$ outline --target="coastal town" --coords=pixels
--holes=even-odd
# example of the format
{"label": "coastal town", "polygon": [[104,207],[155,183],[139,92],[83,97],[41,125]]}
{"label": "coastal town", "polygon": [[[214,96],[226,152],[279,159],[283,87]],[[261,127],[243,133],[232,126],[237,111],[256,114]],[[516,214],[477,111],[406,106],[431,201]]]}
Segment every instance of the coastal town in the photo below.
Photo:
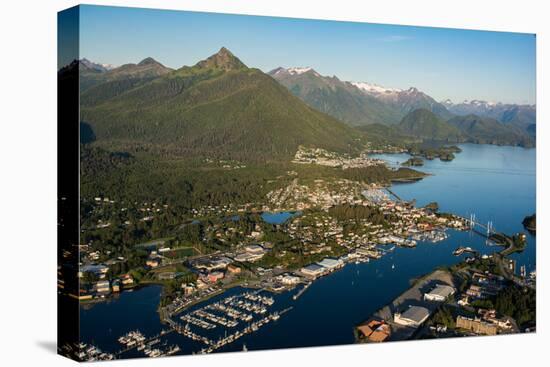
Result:
{"label": "coastal town", "polygon": [[[268,192],[264,202],[239,205],[211,206],[192,209],[188,220],[179,225],[187,237],[154,239],[134,246],[140,258],[133,258],[104,248],[99,250],[94,240],[80,245],[79,292],[70,296],[90,305],[110,299],[120,293],[151,284],[161,284],[163,288],[158,314],[168,333],[178,333],[200,346],[195,353],[211,353],[235,342],[284,316],[294,306],[286,304],[284,308],[274,308],[276,294],[292,293],[295,302],[318,280],[351,264],[360,264],[378,260],[399,248],[414,248],[419,243],[436,243],[448,238],[450,231],[471,231],[475,225],[470,219],[438,211],[436,203],[421,207],[400,199],[384,184],[368,184],[346,179],[330,179],[300,180],[294,171],[288,171],[284,181],[288,185]],[[506,279],[501,275],[475,270],[475,261],[491,261],[494,255],[481,254],[461,246],[452,253],[456,256],[470,254],[463,263],[469,268],[450,272],[437,271],[355,328],[357,342],[375,342],[430,337],[516,332],[520,330],[516,322],[497,313],[494,308],[471,307],[503,290]],[[120,206],[114,199],[98,197],[88,204],[93,223],[83,229],[95,233],[109,228],[114,224],[100,216],[116,207],[122,218],[116,225],[124,227],[142,223],[146,225],[170,210],[169,205],[158,203],[134,203],[134,207]],[[92,345],[72,346],[72,353],[84,360],[112,359],[131,350],[150,357],[176,354],[181,350],[179,345],[155,346],[160,338],[142,335],[140,331],[131,331],[120,336],[121,350],[107,353]],[[384,161],[367,157],[350,159],[332,155],[325,150],[297,151],[294,164],[312,164],[347,170],[357,167],[385,165]],[[523,284],[534,284],[536,274],[522,274]],[[441,312],[452,315],[452,322],[439,323]],[[222,298],[230,289],[244,289],[239,293]],[[464,279],[460,288],[455,277],[459,272]],[[62,291],[65,285],[60,277],[59,287]],[[218,300],[212,303],[207,301],[215,296]]]}

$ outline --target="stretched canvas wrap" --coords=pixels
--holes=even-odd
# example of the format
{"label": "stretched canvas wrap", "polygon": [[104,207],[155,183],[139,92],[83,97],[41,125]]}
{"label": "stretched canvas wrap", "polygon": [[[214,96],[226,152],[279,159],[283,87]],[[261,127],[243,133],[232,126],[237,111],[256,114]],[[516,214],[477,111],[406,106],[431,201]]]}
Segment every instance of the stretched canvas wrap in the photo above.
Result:
{"label": "stretched canvas wrap", "polygon": [[58,279],[58,353],[78,361],[89,361],[425,339],[534,332],[536,328],[535,146],[536,136],[535,34],[512,33],[99,6],[78,6],[58,13],[59,218]]}

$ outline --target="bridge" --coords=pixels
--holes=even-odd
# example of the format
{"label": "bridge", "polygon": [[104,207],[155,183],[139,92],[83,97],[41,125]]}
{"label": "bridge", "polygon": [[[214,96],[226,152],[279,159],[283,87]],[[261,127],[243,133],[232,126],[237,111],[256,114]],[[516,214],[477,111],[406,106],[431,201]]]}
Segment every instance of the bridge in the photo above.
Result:
{"label": "bridge", "polygon": [[[470,214],[470,218],[463,218],[466,223],[469,227],[471,231],[480,235],[484,237],[489,238],[492,234],[496,234],[498,232],[494,229],[492,221],[488,221],[486,225],[477,221],[475,213],[472,214]],[[482,229],[481,231],[476,228],[476,227],[480,227]]]}

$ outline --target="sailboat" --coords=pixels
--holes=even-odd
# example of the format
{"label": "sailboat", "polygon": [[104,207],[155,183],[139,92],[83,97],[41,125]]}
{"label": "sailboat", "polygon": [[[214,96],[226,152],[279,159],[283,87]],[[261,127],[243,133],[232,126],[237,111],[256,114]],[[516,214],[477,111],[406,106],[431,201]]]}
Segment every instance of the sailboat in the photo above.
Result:
{"label": "sailboat", "polygon": [[395,265],[393,263],[391,268],[393,269],[391,270],[395,269]]}
{"label": "sailboat", "polygon": [[248,350],[245,343],[243,343],[243,352],[247,352]]}

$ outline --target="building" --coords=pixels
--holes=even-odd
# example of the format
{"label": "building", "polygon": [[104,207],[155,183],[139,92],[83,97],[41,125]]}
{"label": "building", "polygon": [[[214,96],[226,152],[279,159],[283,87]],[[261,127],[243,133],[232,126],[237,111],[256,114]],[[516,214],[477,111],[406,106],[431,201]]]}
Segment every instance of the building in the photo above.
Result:
{"label": "building", "polygon": [[304,275],[311,277],[317,277],[321,275],[325,272],[325,268],[324,267],[317,264],[311,264],[307,266],[302,268],[301,271]]}
{"label": "building", "polygon": [[457,316],[456,323],[456,327],[468,330],[473,332],[477,334],[488,335],[497,335],[497,325],[484,321],[479,318],[469,318],[462,316]]}
{"label": "building", "polygon": [[472,284],[466,291],[466,294],[471,297],[476,298],[482,298],[482,290],[481,286]]}
{"label": "building", "polygon": [[125,274],[121,276],[121,278],[122,284],[128,286],[128,285],[132,285],[134,282],[133,277],[129,274]]}
{"label": "building", "polygon": [[227,271],[233,274],[240,274],[242,270],[241,268],[235,265],[231,264],[227,266]]}
{"label": "building", "polygon": [[152,268],[158,267],[160,264],[160,259],[155,257],[156,258],[150,258],[146,261],[146,265]]}
{"label": "building", "polygon": [[225,257],[214,257],[212,258],[204,259],[200,259],[194,262],[193,266],[198,269],[204,269],[209,271],[216,270],[223,270],[232,262],[229,258]]}
{"label": "building", "polygon": [[244,253],[240,253],[235,256],[234,260],[240,262],[254,262],[260,259],[264,256],[264,253],[260,253],[256,254],[257,253],[242,252]]}
{"label": "building", "polygon": [[82,277],[84,273],[92,273],[96,275],[99,279],[104,279],[109,269],[108,266],[106,266],[102,264],[97,265],[91,264],[88,265],[85,265],[81,267],[80,267],[78,275],[78,277]]}
{"label": "building", "polygon": [[343,261],[331,258],[325,258],[317,264],[323,267],[329,271],[332,271],[343,266],[344,265]]}
{"label": "building", "polygon": [[379,251],[375,249],[371,249],[363,247],[361,247],[356,250],[356,253],[362,256],[364,256],[375,259],[378,259],[383,256],[382,255]]}
{"label": "building", "polygon": [[110,291],[110,284],[108,280],[102,280],[100,281],[99,281],[94,284],[94,288],[97,293],[109,293]]}
{"label": "building", "polygon": [[214,283],[224,278],[224,273],[219,271],[214,271],[216,272],[212,272],[207,275],[207,280],[212,283]]}
{"label": "building", "polygon": [[400,325],[406,326],[417,327],[421,325],[429,316],[430,312],[427,308],[419,306],[410,306],[405,312],[401,313],[394,313],[394,322]]}
{"label": "building", "polygon": [[182,283],[181,287],[183,290],[185,296],[188,296],[194,293],[196,290],[195,286],[191,283]]}
{"label": "building", "polygon": [[511,320],[508,318],[497,318],[496,310],[492,309],[491,310],[483,309],[479,309],[478,312],[482,320],[486,321],[493,324],[497,326],[498,330],[511,330],[513,327]]}
{"label": "building", "polygon": [[176,272],[161,272],[163,273],[158,273],[158,275],[157,275],[159,280],[172,280],[176,278],[177,276]]}
{"label": "building", "polygon": [[370,342],[382,342],[387,340],[391,335],[391,327],[382,320],[371,319],[364,324],[357,327],[358,332],[360,337],[365,338]]}
{"label": "building", "polygon": [[443,302],[456,292],[455,288],[452,287],[447,285],[438,285],[428,293],[424,293],[424,300],[429,301],[439,302]]}
{"label": "building", "polygon": [[255,254],[261,254],[265,253],[265,249],[262,246],[258,245],[249,245],[245,247],[245,251],[248,253]]}
{"label": "building", "polygon": [[467,295],[462,295],[461,299],[457,301],[457,304],[464,307],[469,305],[469,296]]}
{"label": "building", "polygon": [[300,281],[300,277],[289,274],[283,274],[280,279],[281,279],[281,283],[285,284],[286,285],[294,285],[299,283]]}
{"label": "building", "polygon": [[209,285],[201,279],[199,277],[196,282],[196,286],[197,290],[201,290],[205,289],[209,287]]}
{"label": "building", "polygon": [[119,279],[116,279],[112,281],[112,291],[115,292],[120,292],[120,284],[121,284]]}

